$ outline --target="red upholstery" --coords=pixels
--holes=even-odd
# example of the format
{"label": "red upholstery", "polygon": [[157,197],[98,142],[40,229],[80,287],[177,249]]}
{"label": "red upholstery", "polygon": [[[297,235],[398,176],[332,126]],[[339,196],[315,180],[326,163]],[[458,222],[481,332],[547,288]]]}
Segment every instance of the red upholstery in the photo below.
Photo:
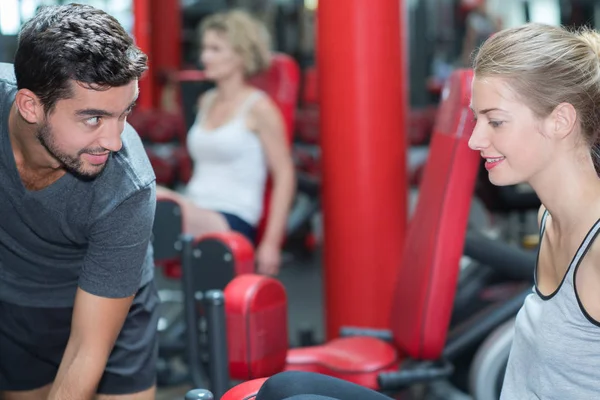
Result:
{"label": "red upholstery", "polygon": [[127,122],[134,128],[140,137],[144,140],[148,140],[149,131],[156,121],[156,116],[154,110],[138,109],[136,108],[127,118]]}
{"label": "red upholstery", "polygon": [[[391,321],[396,347],[414,359],[438,359],[443,348],[450,319],[469,212],[480,155],[468,149],[467,142],[474,126],[469,114],[470,88],[472,73],[468,71],[458,71],[452,76],[446,89],[423,177],[418,204],[407,237],[404,254],[398,274]],[[289,350],[287,369],[297,369],[320,372],[362,384],[371,388],[377,388],[376,377],[378,372],[392,368],[393,362],[398,362],[400,358],[390,344],[373,339],[352,337],[338,339],[319,347]]]}
{"label": "red upholstery", "polygon": [[309,105],[297,110],[297,117],[296,130],[299,140],[309,144],[319,144],[319,135],[320,113],[318,106],[314,105]]}
{"label": "red upholstery", "polygon": [[149,127],[147,139],[153,143],[167,143],[175,141],[179,143],[185,143],[186,132],[185,123],[181,115],[167,112],[165,111],[155,111],[155,114],[153,124]]}
{"label": "red upholstery", "polygon": [[408,123],[409,121],[408,138],[410,145],[421,145],[429,140],[436,120],[437,110],[437,106],[430,106],[420,109],[412,109],[409,114]]}
{"label": "red upholstery", "polygon": [[245,380],[269,376],[281,371],[284,367],[288,348],[287,313],[287,299],[284,287],[278,280],[264,276],[252,274],[239,275],[229,283],[224,292],[226,302],[227,328],[230,375],[232,379]]}
{"label": "red upholstery", "polygon": [[315,105],[319,103],[318,80],[318,76],[316,67],[312,66],[305,69],[304,72],[304,79],[302,93],[302,100],[304,105],[311,104],[315,104]]}
{"label": "red upholstery", "polygon": [[442,95],[442,100],[420,188],[419,199],[407,235],[403,257],[396,284],[390,322],[396,345],[414,359],[438,359],[444,347],[455,295],[460,259],[462,255],[469,213],[480,157],[478,153],[470,150],[467,143],[474,127],[474,122],[469,109],[472,75],[471,70],[458,70],[451,75]]}
{"label": "red upholstery", "polygon": [[268,378],[261,378],[248,381],[244,382],[234,387],[225,393],[221,398],[221,400],[254,400],[258,392],[264,383]]}
{"label": "red upholstery", "polygon": [[288,353],[286,371],[297,370],[320,373],[349,381],[375,390],[378,389],[377,376],[382,372],[398,370],[401,359],[393,345],[375,338],[367,337],[350,337],[346,338],[339,338],[320,346],[290,349]]}
{"label": "red upholstery", "polygon": [[252,78],[250,83],[267,93],[280,109],[284,120],[288,140],[291,144],[295,119],[295,113],[298,97],[300,73],[298,66],[294,59],[286,54],[278,53],[273,56],[271,66],[267,71]]}

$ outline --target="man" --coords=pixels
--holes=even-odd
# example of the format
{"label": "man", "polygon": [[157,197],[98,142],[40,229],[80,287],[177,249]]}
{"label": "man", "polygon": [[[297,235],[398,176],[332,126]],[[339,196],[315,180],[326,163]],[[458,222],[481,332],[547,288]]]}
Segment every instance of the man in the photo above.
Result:
{"label": "man", "polygon": [[13,68],[5,63],[0,74],[0,399],[13,400],[154,399],[157,354],[157,294],[153,282],[153,262],[150,241],[155,208],[155,177],[139,137],[125,121],[138,95],[138,80],[147,67],[146,58],[114,18],[91,6],[71,5],[44,8],[22,27]]}

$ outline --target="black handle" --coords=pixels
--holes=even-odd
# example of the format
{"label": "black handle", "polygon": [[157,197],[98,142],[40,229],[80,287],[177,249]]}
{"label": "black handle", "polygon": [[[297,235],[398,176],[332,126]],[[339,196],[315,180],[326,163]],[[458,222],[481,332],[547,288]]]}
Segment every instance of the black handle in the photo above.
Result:
{"label": "black handle", "polygon": [[489,266],[508,278],[528,281],[533,279],[533,272],[537,256],[537,251],[527,251],[506,243],[499,240],[491,239],[483,235],[472,232],[467,232],[464,248],[464,254],[478,262]]}
{"label": "black handle", "polygon": [[393,372],[386,372],[378,374],[378,382],[382,390],[397,390],[422,382],[428,382],[440,379],[446,378],[452,375],[454,368],[451,364],[447,362],[430,364],[432,363],[417,364],[414,369],[409,369]]}
{"label": "black handle", "polygon": [[224,293],[220,290],[211,290],[205,293],[204,299],[207,322],[207,328],[209,355],[209,374],[211,383],[210,387],[216,397],[221,398],[229,388],[229,364],[227,346],[225,304]]}
{"label": "black handle", "polygon": [[193,250],[194,238],[190,235],[182,235],[181,239],[182,247],[181,257],[182,277],[182,285],[184,296],[184,305],[187,348],[189,360],[188,360],[193,386],[200,387],[205,384],[204,375],[204,369],[202,365],[202,357],[200,348],[198,327],[199,323],[197,304],[201,298],[202,293],[196,291],[194,284],[194,261]]}
{"label": "black handle", "polygon": [[393,342],[393,335],[390,330],[355,327],[342,327],[340,330],[340,337],[344,337],[363,336],[375,338],[388,342]]}

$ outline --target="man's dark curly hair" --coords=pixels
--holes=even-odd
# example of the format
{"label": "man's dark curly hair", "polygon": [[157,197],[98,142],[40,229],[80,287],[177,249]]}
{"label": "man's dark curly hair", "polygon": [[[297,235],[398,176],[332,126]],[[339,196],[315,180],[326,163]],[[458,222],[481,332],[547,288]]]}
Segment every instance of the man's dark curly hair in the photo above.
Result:
{"label": "man's dark curly hair", "polygon": [[38,96],[43,105],[46,114],[50,114],[58,100],[70,98],[72,94],[72,86],[73,80],[91,89],[102,90],[125,85],[139,78],[147,68],[147,57],[134,43],[132,39],[116,19],[103,11],[90,6],[77,4],[42,7],[37,14],[23,25],[18,38],[18,47],[15,55],[14,66],[18,89],[29,89]]}

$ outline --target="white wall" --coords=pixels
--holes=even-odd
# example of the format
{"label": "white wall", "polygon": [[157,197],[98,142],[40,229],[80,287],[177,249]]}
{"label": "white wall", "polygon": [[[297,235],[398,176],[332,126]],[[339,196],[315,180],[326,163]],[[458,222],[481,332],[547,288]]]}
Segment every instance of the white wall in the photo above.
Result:
{"label": "white wall", "polygon": [[491,13],[500,17],[504,23],[504,27],[512,27],[520,25],[526,22],[525,17],[524,3],[529,3],[530,17],[532,22],[548,23],[554,25],[560,24],[560,0],[488,0],[488,6]]}

